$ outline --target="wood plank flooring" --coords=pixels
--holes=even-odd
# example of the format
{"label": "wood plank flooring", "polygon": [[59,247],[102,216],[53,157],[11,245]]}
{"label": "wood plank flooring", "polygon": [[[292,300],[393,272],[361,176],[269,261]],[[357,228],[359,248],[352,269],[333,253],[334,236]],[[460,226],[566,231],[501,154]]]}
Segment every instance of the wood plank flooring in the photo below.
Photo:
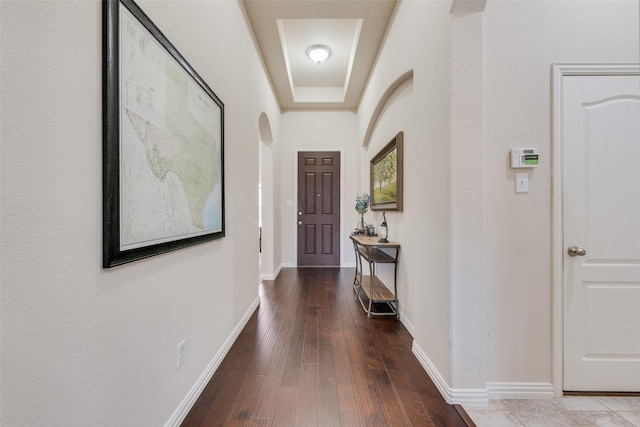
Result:
{"label": "wood plank flooring", "polygon": [[411,351],[412,337],[396,318],[367,318],[356,298],[351,286],[355,269],[325,268],[283,269],[275,281],[264,281],[260,289],[261,303],[182,424],[189,427],[198,426],[462,426],[467,425],[456,409],[446,403]]}

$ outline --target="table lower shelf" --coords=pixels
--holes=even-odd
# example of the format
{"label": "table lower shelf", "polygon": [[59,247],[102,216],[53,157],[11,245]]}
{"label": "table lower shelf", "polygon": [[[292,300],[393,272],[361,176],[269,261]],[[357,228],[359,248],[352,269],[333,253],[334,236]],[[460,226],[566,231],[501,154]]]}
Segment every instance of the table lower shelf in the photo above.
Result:
{"label": "table lower shelf", "polygon": [[395,295],[386,287],[378,277],[373,276],[373,291],[370,282],[372,277],[364,274],[362,277],[362,289],[368,298],[373,300],[374,302],[387,301],[395,301],[396,299]]}
{"label": "table lower shelf", "polygon": [[375,276],[373,276],[373,288],[371,285],[371,276],[362,276],[356,292],[358,299],[368,316],[377,316],[398,315],[397,305],[398,301],[394,294]]}

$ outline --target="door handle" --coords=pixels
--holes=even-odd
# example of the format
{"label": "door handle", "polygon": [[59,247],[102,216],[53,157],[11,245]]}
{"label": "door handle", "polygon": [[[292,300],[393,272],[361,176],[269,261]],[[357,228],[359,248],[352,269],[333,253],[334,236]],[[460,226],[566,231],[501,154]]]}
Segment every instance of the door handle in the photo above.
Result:
{"label": "door handle", "polygon": [[579,248],[576,246],[570,246],[567,250],[568,255],[572,257],[581,256],[585,256],[587,252],[585,249]]}
{"label": "door handle", "polygon": [[303,223],[302,220],[299,220],[297,224],[300,225],[304,224]]}

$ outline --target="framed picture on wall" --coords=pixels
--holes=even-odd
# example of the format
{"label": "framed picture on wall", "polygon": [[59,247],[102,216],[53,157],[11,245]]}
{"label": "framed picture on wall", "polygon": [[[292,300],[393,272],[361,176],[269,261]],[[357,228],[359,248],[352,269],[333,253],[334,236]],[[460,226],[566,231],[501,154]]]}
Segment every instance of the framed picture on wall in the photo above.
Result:
{"label": "framed picture on wall", "polygon": [[402,211],[403,205],[403,133],[401,130],[390,142],[371,159],[370,164],[370,183],[371,205],[371,210],[395,210]]}
{"label": "framed picture on wall", "polygon": [[107,268],[212,240],[224,237],[224,104],[141,9],[131,0],[108,0],[103,3],[103,267]]}

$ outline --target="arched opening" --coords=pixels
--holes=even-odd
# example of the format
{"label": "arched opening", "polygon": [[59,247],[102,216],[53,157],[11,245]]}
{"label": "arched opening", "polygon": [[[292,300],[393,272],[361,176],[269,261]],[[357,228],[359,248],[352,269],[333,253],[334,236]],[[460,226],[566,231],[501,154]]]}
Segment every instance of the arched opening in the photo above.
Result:
{"label": "arched opening", "polygon": [[259,197],[258,204],[259,208],[258,217],[259,221],[258,225],[259,233],[260,248],[259,259],[259,271],[261,279],[267,278],[268,279],[272,278],[274,270],[274,185],[273,156],[272,145],[273,139],[270,122],[266,113],[262,112],[259,117],[258,123],[259,137],[259,174],[258,191]]}

